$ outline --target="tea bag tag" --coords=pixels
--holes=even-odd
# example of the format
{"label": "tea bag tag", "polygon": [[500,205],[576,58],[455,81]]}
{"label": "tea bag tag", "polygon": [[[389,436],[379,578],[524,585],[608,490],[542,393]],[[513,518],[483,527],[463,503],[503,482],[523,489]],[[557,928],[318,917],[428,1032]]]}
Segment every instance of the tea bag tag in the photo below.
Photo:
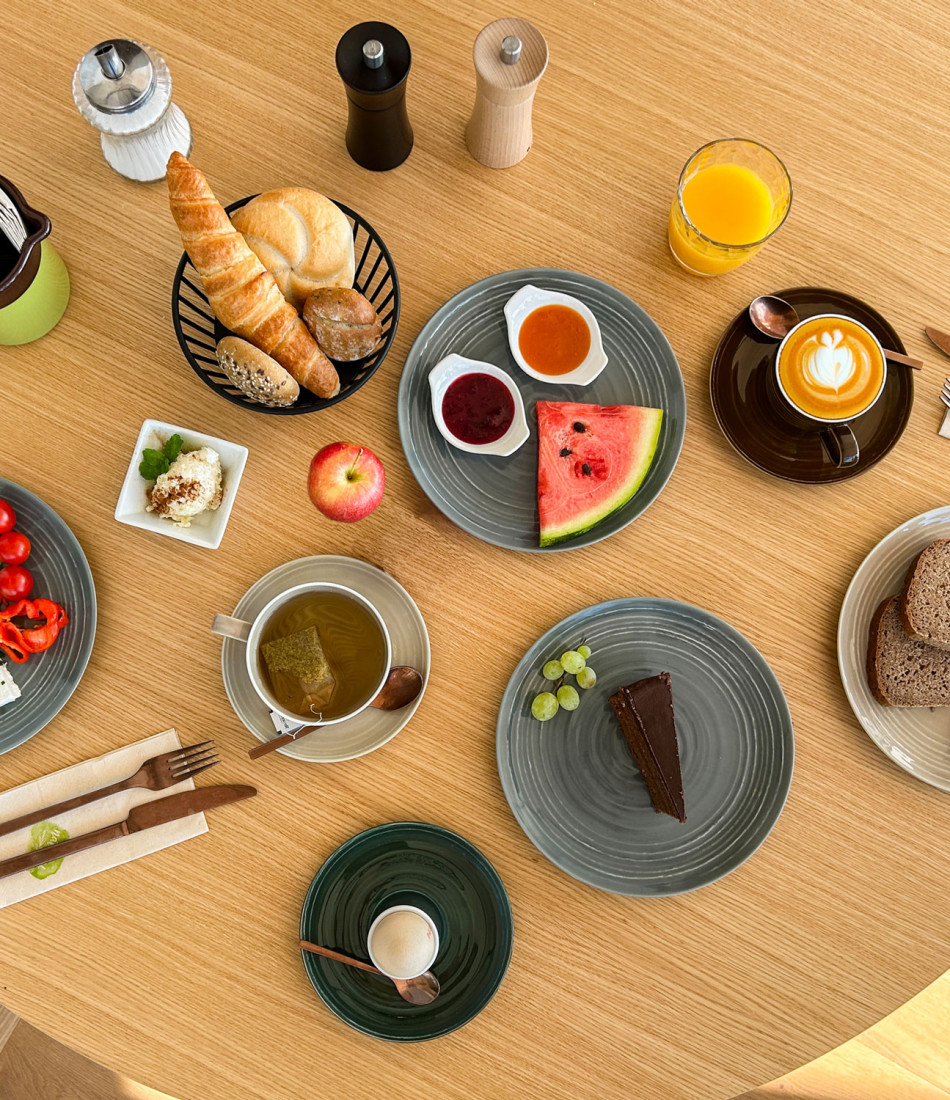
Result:
{"label": "tea bag tag", "polygon": [[269,711],[270,717],[275,729],[278,734],[289,734],[302,727],[300,722],[292,722],[281,715],[274,711]]}

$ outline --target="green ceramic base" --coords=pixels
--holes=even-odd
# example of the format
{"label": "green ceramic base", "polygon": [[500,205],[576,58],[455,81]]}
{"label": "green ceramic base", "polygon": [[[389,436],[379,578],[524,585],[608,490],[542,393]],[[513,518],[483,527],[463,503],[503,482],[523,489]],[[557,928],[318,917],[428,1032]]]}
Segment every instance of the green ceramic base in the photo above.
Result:
{"label": "green ceramic base", "polygon": [[40,264],[33,282],[21,296],[8,305],[0,309],[0,345],[20,345],[36,340],[47,333],[58,323],[66,309],[70,294],[70,282],[68,272],[62,259],[50,243],[45,239],[41,244],[41,257]]}
{"label": "green ceramic base", "polygon": [[323,1002],[345,1023],[373,1037],[398,1042],[421,1041],[444,1035],[468,1023],[488,1004],[505,975],[512,951],[513,925],[508,895],[495,869],[477,849],[462,837],[436,826],[422,823],[394,823],[373,828],[352,838],[329,857],[312,882],[304,902],[300,926],[300,937],[367,961],[366,935],[375,916],[390,905],[411,904],[431,914],[440,932],[440,952],[432,968],[442,985],[439,997],[429,1005],[413,1006],[400,998],[390,980],[302,951],[306,973]]}

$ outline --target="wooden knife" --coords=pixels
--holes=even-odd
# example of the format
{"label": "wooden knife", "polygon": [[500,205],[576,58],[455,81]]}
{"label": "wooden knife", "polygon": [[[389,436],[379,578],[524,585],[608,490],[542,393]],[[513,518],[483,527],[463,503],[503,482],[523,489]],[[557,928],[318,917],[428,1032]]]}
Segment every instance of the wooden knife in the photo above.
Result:
{"label": "wooden knife", "polygon": [[950,335],[931,327],[925,327],[925,333],[933,344],[946,355],[950,356]]}
{"label": "wooden knife", "polygon": [[5,877],[128,835],[146,829],[254,796],[258,791],[249,785],[220,785],[201,788],[150,801],[131,809],[126,820],[62,842],[0,861],[0,878]]}

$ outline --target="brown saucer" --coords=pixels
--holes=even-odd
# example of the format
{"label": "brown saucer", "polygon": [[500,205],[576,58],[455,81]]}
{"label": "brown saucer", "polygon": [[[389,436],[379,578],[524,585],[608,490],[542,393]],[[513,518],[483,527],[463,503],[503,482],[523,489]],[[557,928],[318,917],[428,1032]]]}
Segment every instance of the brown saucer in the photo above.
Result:
{"label": "brown saucer", "polygon": [[[857,465],[839,469],[826,453],[818,433],[790,427],[775,409],[766,394],[767,373],[772,368],[779,343],[758,333],[744,309],[727,327],[714,354],[710,378],[711,405],[725,437],[741,455],[761,470],[786,480],[816,484],[843,481],[865,471],[882,459],[898,441],[908,421],[913,401],[913,370],[889,364],[884,392],[871,409],[850,423],[861,450]],[[853,296],[827,288],[801,287],[775,292],[795,307],[802,320],[820,313],[837,313],[854,318],[869,328],[885,347],[901,352],[906,351],[895,330],[879,313]]]}

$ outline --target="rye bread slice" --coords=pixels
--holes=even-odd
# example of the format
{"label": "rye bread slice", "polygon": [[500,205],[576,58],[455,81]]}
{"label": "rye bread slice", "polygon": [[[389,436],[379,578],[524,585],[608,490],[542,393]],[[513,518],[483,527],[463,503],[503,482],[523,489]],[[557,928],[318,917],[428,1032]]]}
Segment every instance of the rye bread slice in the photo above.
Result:
{"label": "rye bread slice", "polygon": [[950,652],[909,638],[903,629],[898,608],[899,596],[891,596],[882,602],[873,615],[869,632],[867,662],[867,678],[872,695],[883,705],[901,707],[929,707],[950,705]]}
{"label": "rye bread slice", "polygon": [[922,550],[908,570],[899,599],[899,613],[905,631],[910,638],[950,651],[950,538],[933,542]]}

